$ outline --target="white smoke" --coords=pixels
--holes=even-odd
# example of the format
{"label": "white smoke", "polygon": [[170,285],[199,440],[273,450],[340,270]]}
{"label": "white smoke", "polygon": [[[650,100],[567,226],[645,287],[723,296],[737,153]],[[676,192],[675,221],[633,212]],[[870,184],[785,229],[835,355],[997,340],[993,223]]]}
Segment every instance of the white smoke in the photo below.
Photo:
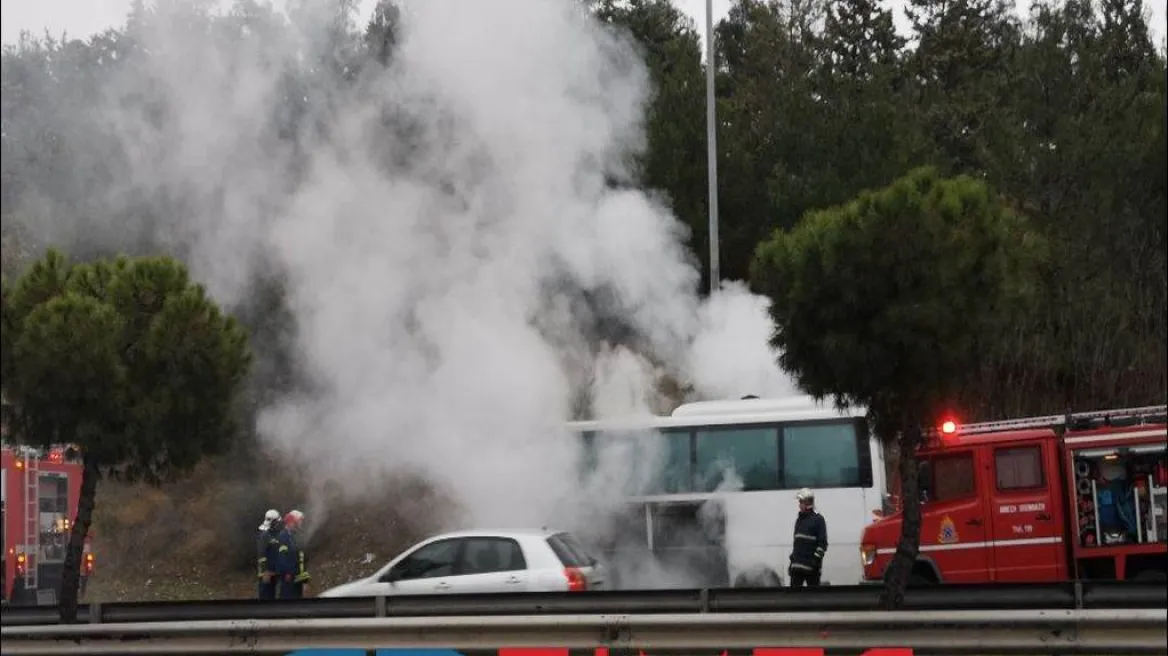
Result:
{"label": "white smoke", "polygon": [[[353,491],[367,489],[370,479],[403,469],[420,472],[462,505],[462,524],[515,525],[580,522],[579,448],[563,429],[578,387],[588,385],[597,414],[628,416],[648,413],[660,374],[676,374],[703,396],[782,395],[793,388],[775,367],[765,302],[732,284],[703,305],[697,295],[698,274],[684,247],[685,229],[653,194],[628,188],[630,155],[644,145],[643,119],[650,79],[629,38],[597,23],[573,0],[428,0],[407,3],[391,66],[362,70],[356,92],[341,92],[331,73],[312,77],[304,88],[285,85],[284,71],[329,65],[332,3],[306,0],[289,10],[294,30],[265,32],[260,24],[229,34],[190,28],[185,2],[166,2],[136,33],[146,57],[94,100],[95,123],[112,132],[129,156],[131,184],[109,189],[110,202],[128,207],[139,197],[170,199],[174,216],[151,230],[190,246],[193,272],[227,305],[245,300],[259,268],[282,271],[296,323],[296,350],[312,380],[309,391],[282,399],[261,413],[259,428],[266,443]],[[595,347],[588,318],[574,300],[579,292],[601,295],[605,314],[620,318],[635,336],[636,354],[627,346]],[[604,459],[590,490],[618,490],[647,473],[622,454]],[[293,147],[283,133],[285,119],[303,105],[310,114]],[[124,101],[147,90],[161,101],[159,112],[128,112]],[[81,225],[78,230],[116,242],[123,227]],[[406,128],[386,129],[387,116]],[[659,460],[643,452],[645,466]]]}
{"label": "white smoke", "polygon": [[776,363],[777,357],[769,343],[774,327],[768,313],[769,300],[750,293],[742,283],[732,281],[723,284],[720,293],[711,296],[699,311],[699,323],[685,363],[687,377],[692,380],[699,395],[706,398],[739,398],[748,395],[770,398],[788,397],[800,393],[793,381]]}

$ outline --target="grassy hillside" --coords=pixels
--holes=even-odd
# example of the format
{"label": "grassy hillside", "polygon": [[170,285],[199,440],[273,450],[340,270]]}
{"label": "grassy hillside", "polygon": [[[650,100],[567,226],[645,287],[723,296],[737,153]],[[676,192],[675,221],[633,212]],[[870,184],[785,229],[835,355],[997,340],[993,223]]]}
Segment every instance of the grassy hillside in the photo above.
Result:
{"label": "grassy hillside", "polygon": [[387,481],[382,490],[373,491],[363,499],[344,501],[325,495],[310,506],[302,499],[282,499],[279,490],[297,489],[294,473],[273,466],[267,470],[274,473],[258,481],[235,477],[229,463],[216,459],[203,464],[186,480],[159,488],[105,481],[100,486],[96,511],[94,544],[98,568],[86,594],[89,601],[163,600],[254,597],[254,533],[265,509],[273,506],[283,511],[297,506],[308,514],[306,551],[314,589],[318,591],[372,572],[403,548],[437,529],[445,504],[418,481]]}

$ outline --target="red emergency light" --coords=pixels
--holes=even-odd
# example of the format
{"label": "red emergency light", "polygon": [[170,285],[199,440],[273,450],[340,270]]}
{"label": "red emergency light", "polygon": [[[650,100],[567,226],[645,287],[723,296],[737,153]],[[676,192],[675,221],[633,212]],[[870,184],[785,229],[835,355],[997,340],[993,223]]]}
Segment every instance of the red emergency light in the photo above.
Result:
{"label": "red emergency light", "polygon": [[948,435],[955,434],[957,431],[957,425],[955,421],[951,420],[947,420],[942,423],[941,428],[942,433]]}

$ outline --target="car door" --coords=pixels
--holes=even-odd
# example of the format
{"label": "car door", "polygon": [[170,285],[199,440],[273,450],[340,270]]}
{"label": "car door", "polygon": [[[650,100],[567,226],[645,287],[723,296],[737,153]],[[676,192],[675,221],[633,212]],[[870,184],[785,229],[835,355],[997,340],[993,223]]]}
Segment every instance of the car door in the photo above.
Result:
{"label": "car door", "polygon": [[1053,442],[1046,440],[997,445],[993,449],[991,524],[996,581],[1019,582],[1061,580],[1064,576],[1061,554],[1062,544],[1060,527],[1061,509],[1056,505],[1051,483],[1055,478],[1049,468],[1056,456]]}
{"label": "car door", "polygon": [[459,538],[450,538],[423,544],[407,555],[396,562],[385,574],[380,577],[379,584],[384,586],[384,595],[411,595],[446,594],[454,591],[453,581],[458,577],[460,561],[466,540]]}
{"label": "car door", "polygon": [[461,554],[460,575],[452,579],[455,593],[477,593],[492,594],[527,591],[529,587],[530,574],[524,553],[518,541],[507,537],[484,536],[468,538]]}
{"label": "car door", "polygon": [[931,455],[925,461],[925,478],[922,482],[923,495],[920,552],[922,558],[933,563],[939,572],[942,582],[950,583],[967,582],[984,582],[990,580],[985,503],[979,492],[978,451],[974,447]]}

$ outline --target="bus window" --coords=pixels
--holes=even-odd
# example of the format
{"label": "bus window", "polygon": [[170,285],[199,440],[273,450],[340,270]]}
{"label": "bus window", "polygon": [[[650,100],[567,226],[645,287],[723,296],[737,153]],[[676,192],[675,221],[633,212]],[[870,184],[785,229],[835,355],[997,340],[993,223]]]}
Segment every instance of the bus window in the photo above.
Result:
{"label": "bus window", "polygon": [[596,470],[598,466],[598,448],[596,442],[596,434],[592,431],[585,431],[579,435],[580,443],[580,454],[579,469],[578,473],[580,482],[585,482]]}
{"label": "bus window", "polygon": [[696,436],[697,492],[713,492],[724,482],[728,470],[742,482],[742,490],[747,491],[780,489],[778,459],[778,430],[774,427],[753,427],[743,428],[725,427],[727,428],[698,430]]}
{"label": "bus window", "polygon": [[665,441],[664,452],[665,461],[662,470],[662,477],[657,489],[661,493],[684,493],[693,491],[693,481],[691,435],[689,431],[666,430],[661,432],[661,439]]}
{"label": "bus window", "polygon": [[[671,494],[692,492],[693,488],[691,434],[688,429],[668,429],[657,432],[648,431],[636,434],[624,433],[605,433],[599,439],[614,439],[626,453],[621,457],[622,461],[637,463],[636,467],[639,471],[644,467],[649,467],[652,461],[658,464],[651,469],[656,473],[655,479],[640,493],[649,494]],[[611,460],[614,454],[610,454],[605,460]]]}
{"label": "bus window", "polygon": [[834,488],[862,486],[860,458],[854,422],[810,425],[786,425],[783,430],[783,485],[787,488]]}
{"label": "bus window", "polygon": [[[656,432],[647,429],[643,431],[607,431],[601,432],[585,431],[578,435],[582,451],[580,461],[580,481],[585,482],[600,469],[607,469],[618,463],[631,463],[636,472],[651,471],[656,473],[655,480],[649,482],[646,489],[640,489],[641,482],[633,483],[638,488],[634,494],[664,494],[685,493],[693,490],[691,436],[688,429],[668,429]],[[632,477],[637,481],[642,481],[638,474]]]}

